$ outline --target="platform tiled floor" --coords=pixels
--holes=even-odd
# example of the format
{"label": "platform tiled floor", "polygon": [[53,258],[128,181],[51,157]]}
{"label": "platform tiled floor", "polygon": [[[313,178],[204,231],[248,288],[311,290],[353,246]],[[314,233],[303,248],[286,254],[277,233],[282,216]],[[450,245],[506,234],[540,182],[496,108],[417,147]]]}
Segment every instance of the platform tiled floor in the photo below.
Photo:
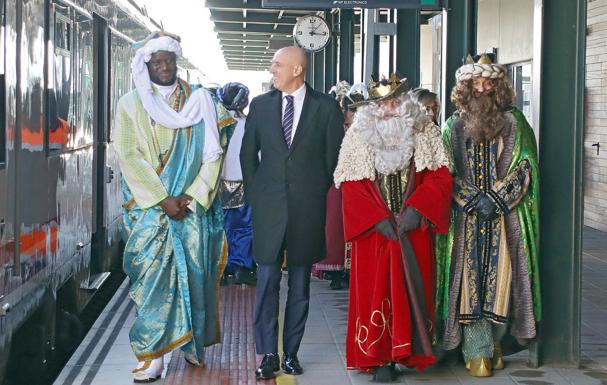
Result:
{"label": "platform tiled floor", "polygon": [[[527,367],[525,352],[506,358],[507,369],[496,372],[493,378],[477,379],[469,377],[464,369],[456,362],[444,363],[420,373],[408,370],[401,375],[397,383],[425,385],[478,384],[496,385],[509,384],[534,385],[564,384],[587,385],[607,385],[607,234],[586,227],[584,232],[582,345],[583,361],[580,369],[544,367],[533,369]],[[254,299],[254,289],[232,286],[222,289],[222,305],[223,343],[207,350],[207,369],[197,369],[187,365],[179,352],[165,356],[167,370],[159,384],[210,384],[214,385],[235,384],[256,384],[253,373],[255,366],[254,344],[252,338],[252,315]],[[369,375],[345,370],[345,335],[347,319],[347,291],[330,291],[326,281],[313,280],[309,318],[299,357],[306,371],[302,376],[279,376],[276,381],[266,381],[265,384],[331,385],[350,384],[369,384],[371,379]],[[126,282],[113,299],[55,382],[59,385],[79,384],[84,385],[121,385],[132,384],[130,370],[136,365],[128,341],[128,332],[134,316],[132,305],[126,296]]]}

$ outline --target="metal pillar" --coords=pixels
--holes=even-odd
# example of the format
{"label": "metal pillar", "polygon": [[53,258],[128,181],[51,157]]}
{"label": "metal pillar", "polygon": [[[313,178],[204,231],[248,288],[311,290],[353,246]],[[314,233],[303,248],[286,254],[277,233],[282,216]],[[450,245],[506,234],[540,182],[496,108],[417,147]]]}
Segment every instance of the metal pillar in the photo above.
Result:
{"label": "metal pillar", "polygon": [[313,63],[314,61],[313,69],[314,73],[313,75],[314,83],[313,88],[320,92],[325,92],[325,76],[324,72],[325,68],[324,61],[324,52],[318,52],[313,54],[314,58]]}
{"label": "metal pillar", "polygon": [[419,10],[397,10],[396,38],[396,70],[401,77],[406,77],[411,88],[418,87],[420,82],[420,14]]}
{"label": "metal pillar", "polygon": [[[397,45],[396,40],[396,35],[391,35],[393,36],[389,36],[389,73],[390,75],[395,72],[396,58]],[[397,10],[391,10],[388,22],[397,23]],[[397,33],[398,35],[398,30]]]}
{"label": "metal pillar", "polygon": [[306,54],[306,55],[308,59],[308,64],[306,69],[305,78],[310,87],[314,88],[314,55],[309,53]]}
{"label": "metal pillar", "polygon": [[[372,66],[372,72],[370,72],[376,76],[376,80],[379,80],[383,74],[380,74],[380,70],[379,69],[380,65],[379,61],[380,57],[380,36],[376,35],[372,37],[373,41],[373,45]],[[370,38],[370,35],[367,36]]]}
{"label": "metal pillar", "polygon": [[365,45],[363,72],[363,83],[368,83],[372,75],[375,66],[374,59],[376,57],[375,52],[375,36],[373,32],[373,27],[377,20],[378,10],[368,9],[364,11],[366,15],[364,23],[361,23],[361,28],[364,28],[365,32],[365,36],[362,43]]}
{"label": "metal pillar", "polygon": [[372,75],[375,74],[379,76],[379,37],[383,35],[388,36],[396,34],[396,25],[393,23],[380,22],[379,17],[379,10],[375,9],[366,9],[367,16],[364,23],[365,29],[365,36],[364,43],[365,47],[364,56],[364,73],[363,82],[368,83]]}
{"label": "metal pillar", "polygon": [[354,31],[354,11],[350,9],[341,9],[339,13],[339,29],[340,33],[339,38],[339,80],[347,80],[351,85],[354,81]]}
{"label": "metal pillar", "polygon": [[448,0],[447,10],[443,14],[443,77],[441,95],[441,104],[445,107],[442,116],[447,117],[451,115],[455,109],[450,100],[450,94],[455,82],[455,71],[461,66],[466,55],[476,53],[476,28],[477,0]]}
{"label": "metal pillar", "polygon": [[586,0],[550,0],[543,3],[542,29],[543,43],[542,50],[540,117],[540,130],[541,220],[540,264],[542,284],[543,313],[538,346],[540,364],[571,365],[576,367],[580,363],[581,271],[583,207],[582,175],[583,155],[585,60]]}
{"label": "metal pillar", "polygon": [[[336,84],[338,80],[337,77],[337,54],[338,56],[337,47],[337,38],[332,34],[331,40],[329,44],[324,51],[325,77],[325,83],[326,87],[325,92],[329,90],[332,86]],[[326,19],[332,31],[337,23],[338,17],[337,13],[332,13],[328,9],[325,13],[327,17]]]}

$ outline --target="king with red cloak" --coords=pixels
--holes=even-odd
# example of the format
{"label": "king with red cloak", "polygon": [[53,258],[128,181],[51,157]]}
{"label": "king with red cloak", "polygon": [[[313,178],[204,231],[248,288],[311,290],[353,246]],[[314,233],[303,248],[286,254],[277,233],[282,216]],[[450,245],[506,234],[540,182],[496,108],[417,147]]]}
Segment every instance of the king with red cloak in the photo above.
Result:
{"label": "king with red cloak", "polygon": [[422,370],[436,361],[431,349],[431,336],[434,320],[435,269],[434,264],[434,234],[449,231],[452,184],[450,169],[451,162],[441,138],[440,130],[426,113],[425,108],[411,99],[406,84],[394,75],[389,79],[378,83],[371,82],[369,89],[371,99],[358,108],[352,125],[345,135],[334,176],[336,186],[342,190],[345,240],[352,243],[352,256],[346,355],[348,368],[375,373],[375,381],[392,381],[396,377],[395,363]]}

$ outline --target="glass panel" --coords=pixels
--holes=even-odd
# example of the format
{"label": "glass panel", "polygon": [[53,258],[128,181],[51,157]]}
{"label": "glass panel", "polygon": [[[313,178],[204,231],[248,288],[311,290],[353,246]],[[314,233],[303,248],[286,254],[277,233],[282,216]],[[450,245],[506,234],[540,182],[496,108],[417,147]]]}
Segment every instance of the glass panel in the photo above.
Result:
{"label": "glass panel", "polygon": [[107,134],[108,141],[113,140],[111,135],[115,122],[115,116],[116,108],[119,98],[129,92],[132,87],[131,70],[130,66],[132,55],[132,51],[131,44],[115,34],[111,35],[111,62],[110,66],[111,70],[110,83],[110,118],[109,131]]}
{"label": "glass panel", "polygon": [[384,76],[389,79],[390,73],[390,62],[391,56],[390,52],[391,48],[390,44],[390,40],[388,36],[379,36],[379,51],[378,55],[379,59],[379,70],[378,79],[380,79]]}
{"label": "glass panel", "polygon": [[55,47],[57,49],[68,51],[72,50],[71,49],[71,23],[68,17],[56,11],[55,16],[54,41]]}
{"label": "glass panel", "polygon": [[72,59],[71,46],[71,35],[72,25],[68,16],[67,9],[62,14],[60,6],[55,5],[57,10],[54,14],[54,46],[52,62],[53,69],[50,73],[48,96],[48,110],[49,114],[48,133],[48,147],[50,151],[60,151],[68,148],[72,130],[74,109],[72,97],[72,78],[71,63]]}
{"label": "glass panel", "polygon": [[361,83],[363,80],[363,75],[362,70],[363,66],[362,64],[364,59],[362,55],[362,38],[360,34],[354,34],[354,56],[353,60],[354,74],[354,83]]}
{"label": "glass panel", "polygon": [[433,65],[432,74],[432,86],[431,90],[441,96],[441,90],[442,86],[441,82],[442,78],[442,51],[443,39],[442,16],[440,14],[431,18],[432,32],[432,44],[433,50],[432,67]]}
{"label": "glass panel", "polygon": [[516,107],[523,112],[528,122],[532,122],[532,63],[519,63],[510,66],[509,70],[516,96]]}
{"label": "glass panel", "polygon": [[77,16],[80,20],[77,21],[75,31],[76,36],[75,45],[77,52],[75,59],[75,66],[74,71],[76,84],[74,96],[75,104],[77,107],[75,124],[73,134],[73,141],[72,145],[76,148],[93,143],[93,129],[94,111],[93,107],[94,99],[94,87],[93,46],[93,21],[83,16]]}

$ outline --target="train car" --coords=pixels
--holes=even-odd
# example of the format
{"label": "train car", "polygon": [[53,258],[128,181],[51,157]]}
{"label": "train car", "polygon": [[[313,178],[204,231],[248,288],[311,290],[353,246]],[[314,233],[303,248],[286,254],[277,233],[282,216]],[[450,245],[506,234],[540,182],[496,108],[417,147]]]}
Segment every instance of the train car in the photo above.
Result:
{"label": "train car", "polygon": [[[103,286],[121,277],[121,194],[117,161],[111,146],[114,111],[119,97],[131,89],[132,42],[143,38],[152,30],[161,29],[131,0],[0,0],[1,13],[0,56],[0,286],[0,384],[41,384],[49,374],[49,365],[57,354],[67,354],[85,333],[82,312]],[[189,73],[197,70],[185,60],[180,67]]]}

